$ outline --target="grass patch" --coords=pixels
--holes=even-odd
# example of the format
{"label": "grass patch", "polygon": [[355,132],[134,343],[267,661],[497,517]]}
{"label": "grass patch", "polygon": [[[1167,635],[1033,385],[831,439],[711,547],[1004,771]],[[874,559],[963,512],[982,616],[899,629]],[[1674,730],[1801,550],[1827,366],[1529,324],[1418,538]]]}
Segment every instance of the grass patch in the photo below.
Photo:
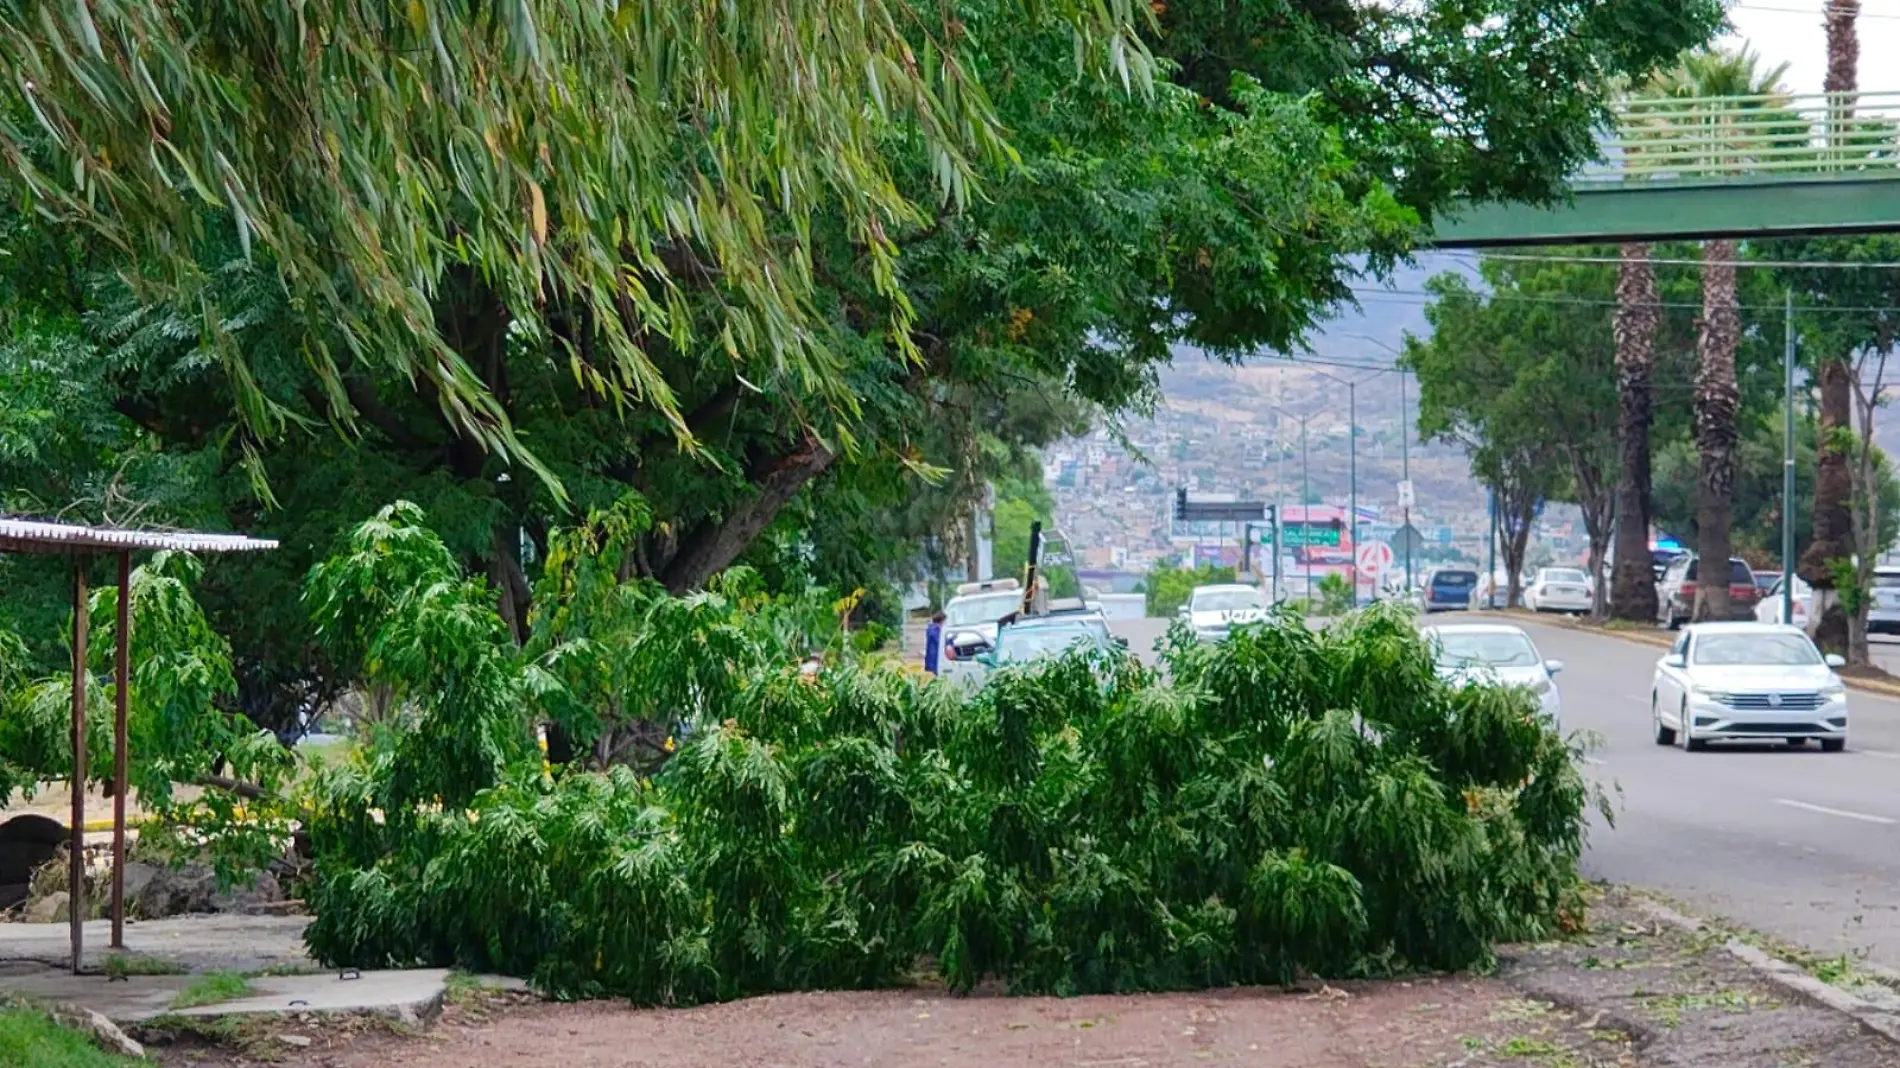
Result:
{"label": "grass patch", "polygon": [[129,956],[122,954],[111,954],[104,959],[102,967],[104,974],[112,977],[181,975],[189,970],[176,963],[152,957]]}
{"label": "grass patch", "polygon": [[173,999],[172,1009],[186,1009],[249,997],[253,992],[247,977],[234,972],[220,972],[214,971],[198,976]]}
{"label": "grass patch", "polygon": [[0,1065],[18,1065],[36,1068],[128,1068],[141,1062],[103,1052],[86,1036],[59,1026],[43,1014],[29,1009],[17,1008],[0,1009]]}

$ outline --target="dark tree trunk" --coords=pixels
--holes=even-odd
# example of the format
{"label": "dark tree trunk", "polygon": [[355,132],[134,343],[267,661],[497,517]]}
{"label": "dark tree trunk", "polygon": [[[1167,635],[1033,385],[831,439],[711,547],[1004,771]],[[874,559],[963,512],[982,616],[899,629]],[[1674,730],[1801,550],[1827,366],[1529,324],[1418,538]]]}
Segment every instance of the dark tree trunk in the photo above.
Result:
{"label": "dark tree trunk", "polygon": [[1738,439],[1735,419],[1739,401],[1735,370],[1735,354],[1740,328],[1736,297],[1735,243],[1718,239],[1705,244],[1703,274],[1704,308],[1699,330],[1694,422],[1695,438],[1700,460],[1697,518],[1701,581],[1697,584],[1693,619],[1728,619],[1731,613],[1728,561],[1732,555],[1731,525]]}
{"label": "dark tree trunk", "polygon": [[1617,488],[1616,527],[1610,612],[1615,618],[1646,622],[1655,620],[1657,608],[1655,583],[1649,548],[1651,485],[1650,431],[1652,415],[1653,348],[1660,314],[1656,283],[1647,244],[1622,245],[1614,326],[1619,407],[1619,443],[1621,462]]}
{"label": "dark tree trunk", "polygon": [[700,525],[682,539],[678,548],[663,568],[659,579],[668,590],[676,594],[702,586],[707,579],[734,562],[796,493],[830,466],[837,454],[825,444],[808,437],[799,447],[756,474],[757,491],[751,500],[736,506],[723,516]]}
{"label": "dark tree trunk", "polygon": [[[1817,590],[1811,624],[1816,642],[1826,651],[1846,653],[1849,645],[1849,624],[1833,585],[1829,561],[1851,557],[1854,550],[1851,505],[1853,482],[1845,439],[1850,435],[1852,412],[1852,370],[1846,354],[1822,356],[1817,369],[1820,399],[1817,450],[1817,466],[1810,546],[1800,559],[1799,573]],[[1857,89],[1859,52],[1857,30],[1860,0],[1832,0],[1824,6],[1828,64],[1823,89],[1830,94],[1851,94]],[[1852,117],[1853,97],[1848,95],[1829,101],[1829,122],[1841,124]]]}

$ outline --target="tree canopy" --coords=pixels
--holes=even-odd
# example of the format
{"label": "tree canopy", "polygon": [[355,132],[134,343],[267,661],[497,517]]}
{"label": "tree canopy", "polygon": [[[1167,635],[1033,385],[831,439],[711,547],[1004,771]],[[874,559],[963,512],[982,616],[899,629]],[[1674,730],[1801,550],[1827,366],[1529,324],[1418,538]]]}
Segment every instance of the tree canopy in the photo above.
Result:
{"label": "tree canopy", "polygon": [[[1036,446],[1153,401],[1157,371],[1183,343],[1225,358],[1294,345],[1364,272],[1383,270],[1452,197],[1546,197],[1593,146],[1589,133],[1611,79],[1640,75],[1716,29],[1715,0],[1595,0],[1550,11],[1527,0],[1436,0],[1389,9],[1337,0],[1095,5],[978,0],[927,9],[890,1],[846,8],[800,0],[739,10],[533,0],[497,8],[429,0],[385,13],[329,0],[296,8],[190,0],[162,7],[0,8],[0,56],[21,88],[0,107],[0,148],[19,210],[0,215],[12,255],[0,264],[0,349],[25,375],[0,441],[24,443],[4,489],[15,508],[251,529],[284,541],[271,558],[211,565],[200,588],[207,613],[230,637],[239,704],[263,724],[290,724],[350,683],[297,605],[301,579],[355,521],[397,498],[416,502],[464,569],[484,579],[515,639],[526,641],[553,529],[637,494],[652,521],[624,541],[617,568],[687,591],[737,561],[785,589],[816,581],[847,590],[915,578],[925,547]],[[58,587],[30,562],[5,564],[10,581]],[[25,626],[50,660],[53,627]]]}

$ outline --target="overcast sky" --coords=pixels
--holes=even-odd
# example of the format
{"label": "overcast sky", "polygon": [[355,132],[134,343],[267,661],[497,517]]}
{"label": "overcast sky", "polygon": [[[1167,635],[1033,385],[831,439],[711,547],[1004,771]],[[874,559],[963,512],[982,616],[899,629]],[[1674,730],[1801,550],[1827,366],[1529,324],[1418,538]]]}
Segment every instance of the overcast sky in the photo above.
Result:
{"label": "overcast sky", "polygon": [[[1822,12],[1826,0],[1737,0],[1730,8],[1730,20],[1736,31],[1724,43],[1745,42],[1762,55],[1766,69],[1785,62],[1790,65],[1783,79],[1789,91],[1799,94],[1822,92],[1826,61],[1826,46]],[[1858,26],[1861,56],[1859,88],[1864,91],[1900,91],[1900,67],[1894,62],[1900,55],[1900,0],[1862,0]]]}

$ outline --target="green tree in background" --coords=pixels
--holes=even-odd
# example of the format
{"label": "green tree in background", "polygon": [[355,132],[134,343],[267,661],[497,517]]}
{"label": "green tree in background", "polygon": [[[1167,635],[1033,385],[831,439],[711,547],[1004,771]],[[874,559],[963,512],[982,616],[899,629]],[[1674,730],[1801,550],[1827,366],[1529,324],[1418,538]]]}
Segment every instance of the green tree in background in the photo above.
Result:
{"label": "green tree in background", "polygon": [[1146,615],[1151,618],[1164,618],[1172,616],[1188,603],[1195,588],[1202,585],[1229,584],[1237,582],[1234,568],[1204,564],[1191,569],[1164,562],[1155,566],[1149,573],[1146,583]]}

